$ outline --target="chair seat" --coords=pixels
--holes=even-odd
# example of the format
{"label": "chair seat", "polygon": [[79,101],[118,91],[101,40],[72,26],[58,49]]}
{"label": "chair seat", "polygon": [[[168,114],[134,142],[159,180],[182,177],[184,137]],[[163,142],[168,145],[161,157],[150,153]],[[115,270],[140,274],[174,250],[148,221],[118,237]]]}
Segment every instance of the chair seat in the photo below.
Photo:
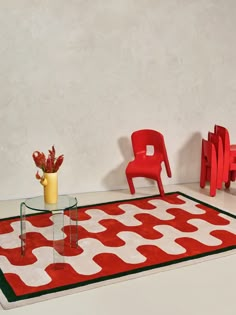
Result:
{"label": "chair seat", "polygon": [[133,175],[135,177],[145,177],[149,178],[154,179],[158,176],[159,176],[162,169],[161,167],[161,163],[162,161],[161,156],[143,156],[145,157],[140,157],[133,161],[129,162],[127,169],[128,173]]}

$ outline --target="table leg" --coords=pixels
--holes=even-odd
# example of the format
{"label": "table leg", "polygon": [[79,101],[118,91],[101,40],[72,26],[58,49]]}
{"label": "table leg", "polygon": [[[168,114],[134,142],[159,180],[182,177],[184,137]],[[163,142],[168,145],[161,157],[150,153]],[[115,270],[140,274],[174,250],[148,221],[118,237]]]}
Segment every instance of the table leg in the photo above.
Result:
{"label": "table leg", "polygon": [[20,205],[20,231],[21,249],[21,255],[23,256],[25,255],[26,245],[26,220],[25,215],[26,217],[25,210],[25,204],[23,201]]}
{"label": "table leg", "polygon": [[53,261],[56,265],[55,266],[56,269],[61,268],[63,268],[60,264],[64,263],[64,234],[63,230],[64,224],[64,211],[60,211],[56,210],[58,211],[52,211],[53,225]]}
{"label": "table leg", "polygon": [[77,207],[75,208],[73,208],[69,209],[70,225],[70,246],[73,248],[77,248],[78,246],[78,211]]}

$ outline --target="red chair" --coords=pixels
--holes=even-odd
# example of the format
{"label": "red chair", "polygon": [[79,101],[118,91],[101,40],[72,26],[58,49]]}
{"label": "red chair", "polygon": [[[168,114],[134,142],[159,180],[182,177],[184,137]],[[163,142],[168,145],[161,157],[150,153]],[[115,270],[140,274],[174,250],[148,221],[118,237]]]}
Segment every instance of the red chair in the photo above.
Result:
{"label": "red chair", "polygon": [[210,196],[214,197],[216,195],[217,181],[217,160],[215,146],[213,143],[208,140],[202,139],[201,163],[200,183],[200,187],[203,189],[208,181],[210,184]]}
{"label": "red chair", "polygon": [[[172,176],[163,135],[159,132],[154,130],[146,129],[142,129],[144,130],[139,130],[132,133],[131,138],[134,156],[134,160],[128,163],[126,170],[126,175],[130,190],[131,194],[135,194],[135,190],[133,182],[133,178],[138,177],[143,177],[151,179],[156,180],[159,188],[160,194],[162,197],[164,195],[164,191],[161,178],[162,162],[164,162],[166,170],[168,177]],[[153,152],[149,155],[148,149],[152,148]]]}
{"label": "red chair", "polygon": [[223,154],[224,158],[223,163],[223,182],[225,182],[225,187],[228,188],[230,187],[230,183],[231,181],[235,181],[236,177],[236,145],[231,145],[230,142],[230,138],[228,130],[224,127],[223,126],[215,125],[214,128],[214,133],[220,136],[222,140],[223,148]]}
{"label": "red chair", "polygon": [[223,146],[221,137],[212,132],[208,132],[208,140],[214,144],[216,152],[217,164],[217,189],[221,189],[222,188],[223,178]]}

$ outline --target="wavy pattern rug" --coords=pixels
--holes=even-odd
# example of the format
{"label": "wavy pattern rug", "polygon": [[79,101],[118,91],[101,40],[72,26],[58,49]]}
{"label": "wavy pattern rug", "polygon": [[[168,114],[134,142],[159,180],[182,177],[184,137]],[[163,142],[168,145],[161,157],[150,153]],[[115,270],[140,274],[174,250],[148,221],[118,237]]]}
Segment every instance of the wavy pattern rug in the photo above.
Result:
{"label": "wavy pattern rug", "polygon": [[236,242],[236,216],[221,210],[195,199],[180,192],[167,193],[163,198],[158,195],[135,199],[112,202],[87,206],[79,208],[79,224],[78,229],[79,235],[78,248],[69,248],[69,219],[66,212],[64,216],[65,228],[64,226],[65,248],[63,268],[56,268],[52,262],[53,252],[52,220],[50,214],[46,213],[27,216],[27,248],[26,255],[22,257],[20,251],[20,225],[19,216],[0,220],[0,302],[4,309],[8,309],[85,290],[117,281],[121,281],[147,274],[198,262],[224,254],[235,254]]}

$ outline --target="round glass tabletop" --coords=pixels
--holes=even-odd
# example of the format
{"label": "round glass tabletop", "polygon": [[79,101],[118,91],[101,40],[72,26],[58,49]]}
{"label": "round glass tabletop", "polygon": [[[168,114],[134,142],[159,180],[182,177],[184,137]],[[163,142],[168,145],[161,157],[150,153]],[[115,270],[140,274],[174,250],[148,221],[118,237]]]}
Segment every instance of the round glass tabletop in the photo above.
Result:
{"label": "round glass tabletop", "polygon": [[61,195],[57,197],[59,198],[58,199],[57,203],[53,204],[48,204],[44,202],[44,196],[40,196],[27,199],[23,202],[27,208],[37,211],[62,211],[64,210],[73,208],[77,206],[77,199],[74,197],[66,195]]}

